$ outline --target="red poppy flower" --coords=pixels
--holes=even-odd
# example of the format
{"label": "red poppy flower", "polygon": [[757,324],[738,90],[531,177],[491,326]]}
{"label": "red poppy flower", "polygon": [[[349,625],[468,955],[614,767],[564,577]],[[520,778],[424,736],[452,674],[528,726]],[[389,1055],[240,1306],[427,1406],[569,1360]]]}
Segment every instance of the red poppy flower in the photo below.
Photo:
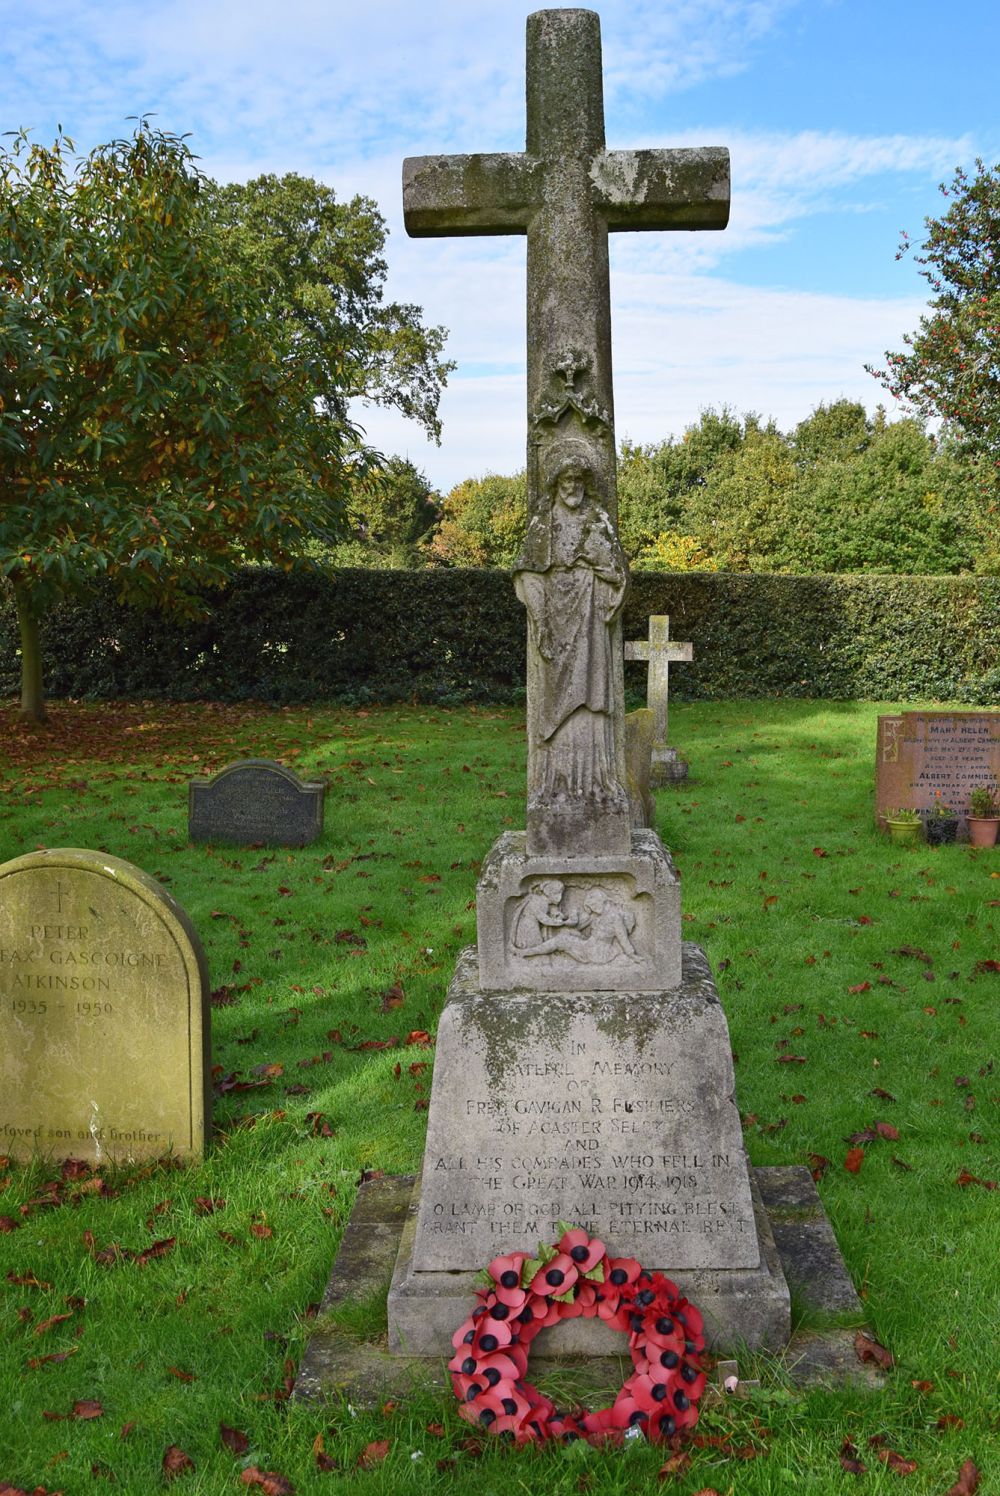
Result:
{"label": "red poppy flower", "polygon": [[623,1290],[626,1286],[636,1283],[642,1271],[641,1266],[635,1259],[627,1258],[609,1258],[607,1262],[607,1271],[606,1282],[613,1288]]}
{"label": "red poppy flower", "polygon": [[704,1323],[702,1314],[698,1308],[685,1299],[681,1299],[678,1304],[678,1317],[686,1326],[688,1332],[687,1338],[696,1341],[703,1340]]}
{"label": "red poppy flower", "polygon": [[605,1248],[603,1243],[595,1239],[591,1239],[587,1232],[578,1227],[565,1232],[559,1243],[559,1252],[571,1257],[581,1275],[585,1274],[597,1265],[605,1255]]}
{"label": "red poppy flower", "polygon": [[640,1407],[633,1394],[632,1385],[636,1379],[633,1377],[628,1380],[620,1391],[610,1411],[612,1426],[623,1430],[638,1424],[644,1425],[649,1415]]}
{"label": "red poppy flower", "polygon": [[451,1342],[456,1351],[466,1344],[471,1344],[474,1337],[477,1322],[470,1315],[453,1334]]}
{"label": "red poppy flower", "polygon": [[499,1349],[504,1349],[510,1345],[514,1328],[510,1321],[497,1321],[490,1317],[485,1317],[477,1323],[471,1354],[478,1356],[488,1355]]}
{"label": "red poppy flower", "polygon": [[546,1296],[556,1295],[561,1296],[569,1292],[577,1282],[578,1274],[576,1265],[568,1255],[559,1252],[556,1256],[543,1263],[534,1276],[529,1287],[529,1292]]}
{"label": "red poppy flower", "polygon": [[487,1270],[496,1284],[495,1295],[500,1301],[519,1308],[523,1304],[525,1295],[521,1285],[521,1276],[523,1264],[527,1259],[527,1253],[513,1253],[494,1258]]}

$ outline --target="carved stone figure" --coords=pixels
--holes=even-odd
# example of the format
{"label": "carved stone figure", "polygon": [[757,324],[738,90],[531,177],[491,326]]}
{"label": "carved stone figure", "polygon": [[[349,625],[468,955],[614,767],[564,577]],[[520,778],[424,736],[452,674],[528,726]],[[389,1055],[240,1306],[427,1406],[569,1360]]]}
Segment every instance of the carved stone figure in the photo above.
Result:
{"label": "carved stone figure", "polygon": [[558,879],[549,879],[538,884],[525,895],[514,919],[512,930],[512,942],[516,950],[526,953],[539,946],[557,927],[576,924],[576,916],[562,913],[560,906],[564,891],[564,884]]}
{"label": "carved stone figure", "polygon": [[586,442],[569,438],[554,445],[550,453],[550,474],[543,511],[532,520],[514,570],[517,595],[527,608],[532,645],[542,663],[536,679],[537,696],[532,720],[534,780],[528,794],[550,800],[557,797],[618,800],[622,793],[616,774],[614,732],[614,675],[611,628],[623,605],[627,583],[626,565],[613,524],[601,500]]}

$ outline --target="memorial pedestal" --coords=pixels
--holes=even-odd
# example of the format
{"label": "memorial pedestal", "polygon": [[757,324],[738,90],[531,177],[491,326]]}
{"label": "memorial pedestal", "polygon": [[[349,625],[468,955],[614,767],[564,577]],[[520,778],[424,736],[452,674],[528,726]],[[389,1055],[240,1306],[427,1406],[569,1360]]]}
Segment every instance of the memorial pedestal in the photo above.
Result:
{"label": "memorial pedestal", "polygon": [[[605,1242],[610,1255],[635,1257],[647,1268],[663,1270],[703,1311],[711,1344],[782,1347],[790,1333],[789,1294],[765,1214],[752,1186],[737,1110],[727,1024],[704,953],[686,944],[680,984],[658,992],[483,992],[472,948],[461,955],[439,1027],[424,1165],[404,1231],[388,1301],[389,1347],[400,1354],[447,1355],[452,1333],[467,1312],[477,1273],[500,1252],[527,1251],[554,1240],[559,1219],[579,1225]],[[579,1319],[561,1327],[543,1355],[599,1355],[620,1350],[622,1342],[599,1321]]]}
{"label": "memorial pedestal", "polygon": [[680,880],[668,853],[653,830],[633,829],[629,854],[576,858],[563,855],[528,856],[525,833],[508,832],[499,838],[484,861],[477,891],[477,920],[480,987],[488,992],[665,992],[681,982]]}

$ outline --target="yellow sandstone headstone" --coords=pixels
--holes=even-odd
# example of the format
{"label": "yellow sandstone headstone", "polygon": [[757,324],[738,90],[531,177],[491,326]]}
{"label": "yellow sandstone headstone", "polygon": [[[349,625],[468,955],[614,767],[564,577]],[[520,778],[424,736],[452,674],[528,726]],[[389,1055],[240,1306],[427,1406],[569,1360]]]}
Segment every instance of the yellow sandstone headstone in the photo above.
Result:
{"label": "yellow sandstone headstone", "polygon": [[0,1059],[0,1152],[25,1162],[35,1156],[125,1162],[166,1154],[201,1159],[210,1118],[208,979],[203,949],[188,915],[153,877],[122,859],[87,849],[53,849],[33,853],[0,865],[0,1007],[4,1039]]}

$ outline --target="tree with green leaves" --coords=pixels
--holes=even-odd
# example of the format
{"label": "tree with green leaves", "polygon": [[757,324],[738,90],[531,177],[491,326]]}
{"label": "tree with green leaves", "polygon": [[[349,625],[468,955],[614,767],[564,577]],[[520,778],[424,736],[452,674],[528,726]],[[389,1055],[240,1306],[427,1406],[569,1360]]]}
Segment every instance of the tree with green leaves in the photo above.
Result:
{"label": "tree with green leaves", "polygon": [[110,577],[121,599],[196,612],[202,588],[222,582],[237,563],[265,560],[289,568],[312,538],[334,538],[343,525],[348,478],[371,458],[341,406],[321,412],[306,362],[287,357],[250,289],[242,285],[206,207],[205,183],[184,140],[140,122],[132,135],[74,159],[72,142],[62,135],[47,149],[19,134],[0,151],[0,573],[13,587],[21,633],[23,717],[44,720],[40,622],[56,598]]}
{"label": "tree with green leaves", "polygon": [[[867,368],[894,396],[906,402],[921,418],[940,417],[951,437],[965,452],[993,464],[1000,463],[1000,166],[988,168],[978,159],[974,177],[959,167],[951,180],[939,187],[949,206],[941,217],[925,219],[926,237],[914,257],[933,294],[915,333],[904,336],[905,352],[886,352],[886,369]],[[910,251],[910,241],[905,233],[896,259]]]}
{"label": "tree with green leaves", "polygon": [[512,476],[488,474],[482,478],[464,480],[453,488],[443,499],[440,523],[429,547],[431,562],[453,566],[510,568],[519,552],[527,522],[526,474],[523,469]]}
{"label": "tree with green leaves", "polygon": [[224,236],[233,266],[244,280],[256,287],[275,345],[283,359],[307,369],[320,411],[335,421],[344,421],[352,398],[394,408],[421,425],[430,437],[440,439],[438,401],[453,363],[442,360],[446,329],[423,326],[420,306],[384,300],[386,226],[373,200],[358,195],[341,204],[332,188],[316,180],[290,173],[261,176],[245,184],[211,185],[209,198],[212,215]]}
{"label": "tree with green leaves", "polygon": [[392,456],[360,474],[352,485],[347,507],[348,537],[323,554],[334,566],[356,566],[377,569],[413,569],[426,563],[430,539],[441,515],[441,501],[423,473],[409,460],[398,456]]}

